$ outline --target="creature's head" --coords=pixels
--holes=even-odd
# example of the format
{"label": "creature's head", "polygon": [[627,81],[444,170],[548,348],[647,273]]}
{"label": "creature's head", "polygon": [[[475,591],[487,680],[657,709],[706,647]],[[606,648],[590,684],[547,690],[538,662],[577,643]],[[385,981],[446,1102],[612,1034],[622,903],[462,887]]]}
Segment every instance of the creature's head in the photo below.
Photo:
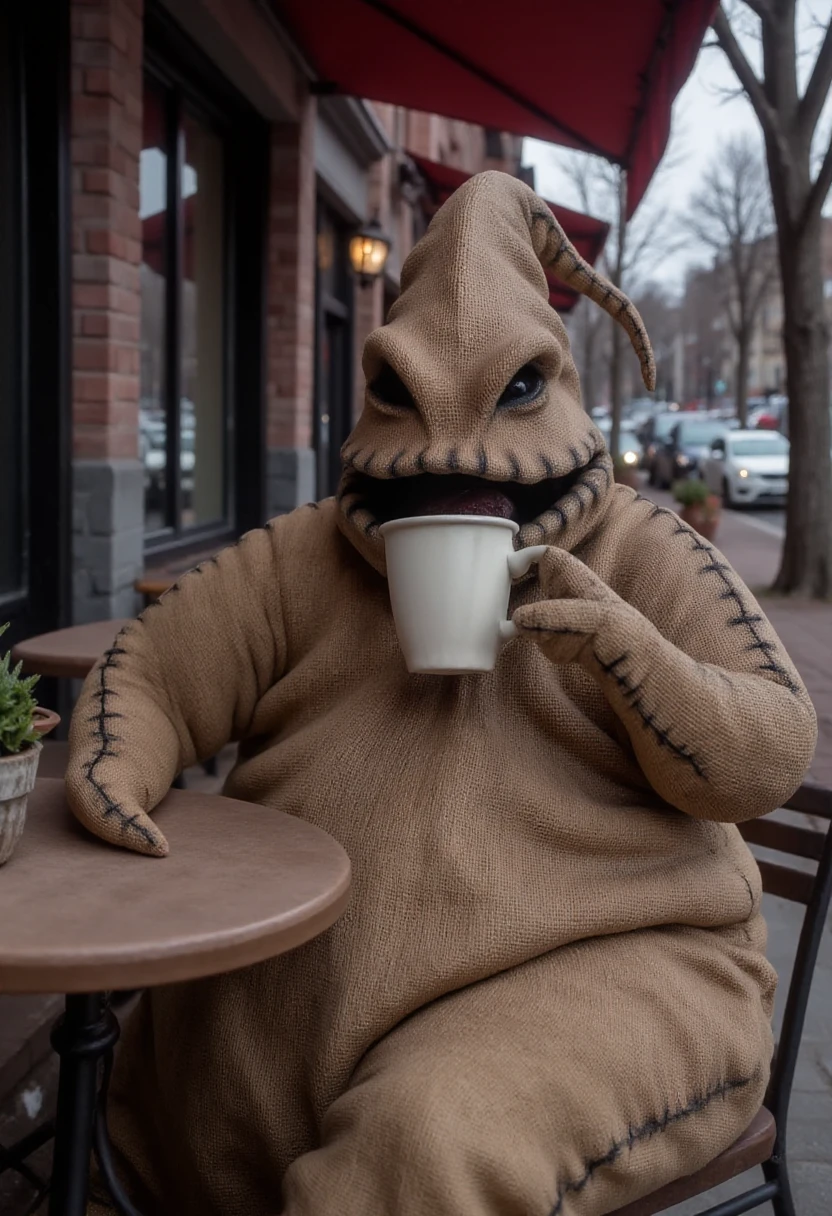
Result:
{"label": "creature's head", "polygon": [[367,338],[362,361],[367,383],[364,411],[342,450],[344,472],[338,496],[341,528],[377,570],[385,569],[379,525],[389,519],[434,513],[499,515],[520,523],[519,544],[574,544],[604,513],[612,485],[612,464],[599,431],[582,408],[579,382],[563,322],[549,304],[544,267],[600,304],[624,326],[639,357],[646,386],[653,389],[656,369],[645,328],[630,301],[581,259],[545,203],[522,182],[502,173],[486,172],[467,181],[440,210],[402,268],[402,290],[385,323]]}

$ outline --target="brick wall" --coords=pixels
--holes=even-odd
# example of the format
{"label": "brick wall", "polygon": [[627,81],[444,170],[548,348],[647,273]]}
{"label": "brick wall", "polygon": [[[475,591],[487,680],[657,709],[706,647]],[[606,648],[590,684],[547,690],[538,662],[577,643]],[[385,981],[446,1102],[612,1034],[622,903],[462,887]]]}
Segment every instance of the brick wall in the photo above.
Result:
{"label": "brick wall", "polygon": [[79,458],[136,458],[138,429],[140,282],[139,157],[142,138],[142,0],[74,0],[72,14],[72,132],[73,244],[73,354],[74,452]]}
{"label": "brick wall", "polygon": [[299,102],[300,122],[274,125],[272,134],[268,256],[267,322],[267,502],[269,514],[289,510],[314,497],[313,410],[315,318],[315,231],[316,185],[314,157],[315,101],[308,97]]}
{"label": "brick wall", "polygon": [[132,583],[143,565],[143,479],[138,454],[140,282],[139,158],[142,140],[142,0],[72,0],[72,101],[71,132],[73,233],[73,542],[74,576],[73,616],[77,622],[132,614],[137,603]]}

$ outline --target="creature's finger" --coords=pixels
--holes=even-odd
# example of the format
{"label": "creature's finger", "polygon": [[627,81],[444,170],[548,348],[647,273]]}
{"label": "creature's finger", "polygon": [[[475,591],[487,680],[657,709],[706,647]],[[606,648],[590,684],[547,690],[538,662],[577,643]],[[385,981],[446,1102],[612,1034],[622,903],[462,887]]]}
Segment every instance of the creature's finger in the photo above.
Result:
{"label": "creature's finger", "polygon": [[550,545],[539,563],[539,580],[541,586],[552,599],[567,597],[578,600],[606,601],[618,599],[610,587],[579,559],[567,551]]}
{"label": "creature's finger", "polygon": [[74,814],[89,831],[108,842],[129,850],[151,856],[164,857],[170,852],[168,842],[155,824],[134,798],[115,788],[94,768],[91,772],[89,763],[68,767],[66,781],[71,793],[71,803]]}
{"label": "creature's finger", "polygon": [[607,605],[598,600],[580,599],[556,599],[525,605],[517,609],[512,619],[520,634],[533,638],[553,662],[578,662],[592,652],[593,641],[599,629],[603,628]]}

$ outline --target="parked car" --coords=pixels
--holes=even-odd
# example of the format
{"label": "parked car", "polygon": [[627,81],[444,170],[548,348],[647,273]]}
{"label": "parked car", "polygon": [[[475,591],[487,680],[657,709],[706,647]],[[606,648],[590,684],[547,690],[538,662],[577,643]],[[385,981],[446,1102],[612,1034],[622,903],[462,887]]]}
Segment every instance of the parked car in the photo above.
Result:
{"label": "parked car", "polygon": [[[642,458],[642,447],[632,421],[624,419],[621,423],[620,432],[619,451],[626,465],[630,466],[634,469],[638,468]],[[611,419],[608,415],[602,418],[594,419],[596,427],[600,430],[607,445],[609,445],[611,430]]]}
{"label": "parked car", "polygon": [[787,495],[789,471],[789,441],[777,431],[755,430],[736,430],[715,439],[708,457],[704,462],[703,478],[713,493],[721,495],[726,506],[764,502],[782,502]]}
{"label": "parked car", "polygon": [[715,439],[724,435],[732,425],[736,428],[736,420],[723,420],[700,416],[684,415],[675,419],[675,423],[666,442],[658,447],[654,462],[653,483],[661,488],[669,488],[675,480],[700,473],[703,460],[711,453]]}
{"label": "parked car", "polygon": [[650,484],[655,486],[655,460],[657,451],[662,444],[666,443],[674,426],[679,423],[680,417],[678,411],[655,414],[641,427],[638,434],[643,446],[642,467],[648,471]]}

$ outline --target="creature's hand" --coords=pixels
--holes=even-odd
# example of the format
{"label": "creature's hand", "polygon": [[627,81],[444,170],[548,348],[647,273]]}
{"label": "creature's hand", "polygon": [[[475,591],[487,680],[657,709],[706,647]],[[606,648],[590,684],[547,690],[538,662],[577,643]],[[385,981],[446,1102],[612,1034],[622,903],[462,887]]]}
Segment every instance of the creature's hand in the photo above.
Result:
{"label": "creature's hand", "polygon": [[[539,581],[547,599],[521,607],[512,616],[520,636],[532,637],[553,663],[579,663],[594,676],[627,732],[638,762],[654,789],[668,802],[687,813],[704,818],[739,821],[772,811],[792,792],[809,763],[815,739],[814,713],[805,692],[790,672],[775,643],[767,641],[765,673],[748,673],[698,661],[667,639],[646,616],[615,593],[598,576],[568,552],[551,547],[539,562]],[[731,624],[720,621],[715,627],[730,628]]]}
{"label": "creature's hand", "polygon": [[548,599],[521,607],[512,616],[519,633],[533,638],[552,662],[559,663],[578,662],[590,668],[596,663],[610,660],[599,659],[600,651],[606,654],[626,640],[627,648],[631,647],[634,633],[654,631],[654,627],[635,609],[624,601],[581,561],[565,550],[549,547],[539,563],[537,577]]}

